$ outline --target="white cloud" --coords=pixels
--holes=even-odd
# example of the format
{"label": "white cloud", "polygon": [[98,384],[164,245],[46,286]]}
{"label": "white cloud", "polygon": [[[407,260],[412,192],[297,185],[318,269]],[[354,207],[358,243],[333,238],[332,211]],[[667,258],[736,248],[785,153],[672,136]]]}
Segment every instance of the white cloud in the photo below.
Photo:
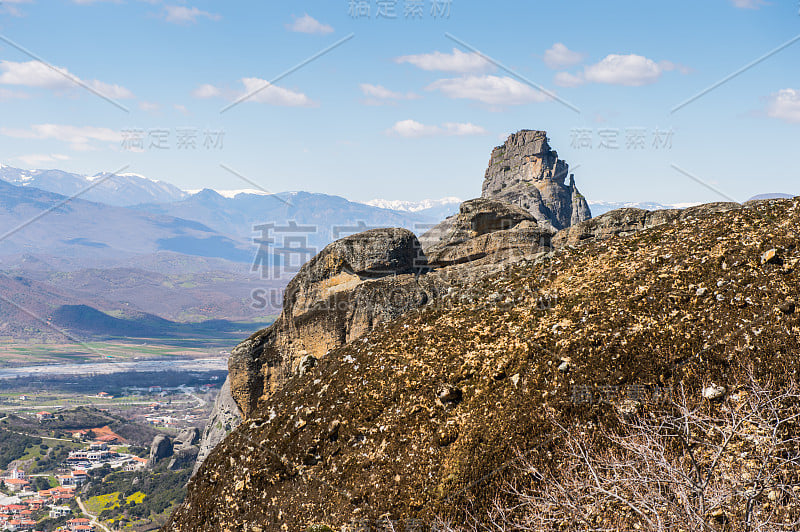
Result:
{"label": "white cloud", "polygon": [[632,54],[627,55],[611,54],[596,64],[585,66],[582,71],[574,74],[567,72],[558,72],[553,79],[555,84],[562,87],[575,87],[589,82],[629,86],[640,86],[652,84],[658,81],[664,72],[677,71],[683,74],[688,74],[692,71],[688,67],[669,61],[656,62],[643,56]]}
{"label": "white cloud", "polygon": [[123,0],[72,0],[73,3],[80,5],[91,5],[89,4],[108,2],[110,3],[121,4]]}
{"label": "white cloud", "polygon": [[735,7],[743,9],[759,9],[763,5],[768,5],[768,3],[763,0],[729,0]]}
{"label": "white cloud", "polygon": [[785,121],[792,123],[800,123],[800,90],[790,89],[783,89],[778,92],[770,96],[767,108],[767,116]]}
{"label": "white cloud", "polygon": [[654,83],[658,81],[664,70],[662,66],[650,59],[636,54],[624,55],[611,54],[596,64],[588,66],[584,69],[584,78],[589,82],[631,86],[640,86]]}
{"label": "white cloud", "polygon": [[152,102],[141,101],[138,106],[142,110],[148,112],[155,112],[159,110],[160,108],[159,104]]}
{"label": "white cloud", "polygon": [[15,157],[12,159],[19,161],[25,165],[36,168],[41,168],[44,164],[61,161],[70,160],[69,156],[61,154],[29,154]]}
{"label": "white cloud", "polygon": [[557,86],[564,87],[574,87],[582,85],[585,82],[583,78],[580,74],[576,75],[566,72],[558,72],[554,78],[554,82]]}
{"label": "white cloud", "polygon": [[55,90],[65,90],[80,87],[80,82],[109,98],[120,99],[128,99],[134,97],[133,93],[124,87],[118,85],[105,83],[98,80],[82,80],[71,73],[64,67],[50,66],[38,61],[19,62],[5,61],[0,61],[0,84],[22,86]]}
{"label": "white cloud", "polygon": [[332,26],[321,23],[309,15],[305,14],[301,17],[295,18],[291,24],[287,24],[286,27],[289,31],[310,34],[319,34],[321,35],[333,33],[334,29]]}
{"label": "white cloud", "polygon": [[176,104],[172,107],[174,107],[174,109],[186,116],[187,116],[191,114],[187,108],[187,107],[181,104]]}
{"label": "white cloud", "polygon": [[37,124],[28,129],[0,128],[0,134],[14,138],[44,140],[56,140],[70,144],[71,148],[78,151],[87,151],[95,148],[94,142],[120,143],[122,139],[122,133],[106,128],[87,126],[76,126],[53,124]]}
{"label": "white cloud", "polygon": [[222,95],[222,90],[210,84],[203,84],[192,92],[193,97],[201,99],[205,99],[219,97]]}
{"label": "white cloud", "polygon": [[449,122],[445,123],[440,126],[423,124],[413,120],[405,120],[395,123],[386,133],[387,135],[404,137],[405,138],[417,138],[431,136],[453,136],[484,135],[488,133],[485,129],[471,123],[455,123]]}
{"label": "white cloud", "polygon": [[493,65],[478,54],[476,53],[466,53],[454,48],[451,54],[436,51],[428,54],[408,55],[395,58],[395,62],[399,64],[408,63],[427,71],[438,71],[460,73],[464,74],[469,73],[479,73],[488,71],[493,69]]}
{"label": "white cloud", "polygon": [[559,42],[554,44],[551,48],[545,51],[543,58],[544,61],[547,66],[552,69],[559,69],[575,65],[583,61],[585,54],[569,50],[564,44]]}
{"label": "white cloud", "polygon": [[0,3],[0,13],[4,13],[8,14],[12,16],[23,16],[23,12],[17,7],[20,4],[25,4],[32,3],[32,0],[5,0]]}
{"label": "white cloud", "polygon": [[392,91],[383,86],[363,83],[360,88],[365,97],[363,103],[367,105],[376,105],[393,104],[400,100],[409,100],[420,99],[419,95],[412,92],[403,93]]}
{"label": "white cloud", "polygon": [[198,18],[205,18],[209,20],[216,21],[221,19],[220,15],[201,10],[196,7],[190,7],[174,5],[167,5],[164,9],[163,18],[168,22],[178,24],[193,24],[197,22]]}
{"label": "white cloud", "polygon": [[282,88],[271,84],[267,81],[259,78],[242,78],[243,91],[230,90],[207,84],[202,85],[193,91],[192,95],[197,98],[204,99],[220,97],[233,102],[244,96],[248,96],[243,102],[252,102],[263,103],[277,106],[300,107],[311,107],[317,104],[303,93]]}
{"label": "white cloud", "polygon": [[549,96],[538,90],[509,77],[488,76],[472,76],[439,80],[428,86],[425,90],[439,90],[447,97],[452,98],[476,100],[491,105],[517,105],[535,102],[542,102],[548,100]]}

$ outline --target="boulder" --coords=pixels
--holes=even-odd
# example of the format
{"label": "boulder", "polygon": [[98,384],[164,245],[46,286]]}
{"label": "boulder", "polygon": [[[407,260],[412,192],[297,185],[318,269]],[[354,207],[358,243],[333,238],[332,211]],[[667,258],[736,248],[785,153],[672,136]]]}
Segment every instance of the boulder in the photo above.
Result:
{"label": "boulder", "polygon": [[174,471],[191,467],[195,464],[199,453],[199,447],[194,445],[188,446],[175,450],[168,465],[168,469]]}
{"label": "boulder", "polygon": [[149,458],[147,463],[147,467],[151,468],[158,464],[162,460],[168,458],[173,455],[173,446],[169,437],[163,434],[159,434],[154,437],[151,447]]}
{"label": "boulder", "polygon": [[199,428],[193,427],[182,429],[173,440],[173,447],[177,448],[193,446],[198,444],[200,439],[200,433]]}

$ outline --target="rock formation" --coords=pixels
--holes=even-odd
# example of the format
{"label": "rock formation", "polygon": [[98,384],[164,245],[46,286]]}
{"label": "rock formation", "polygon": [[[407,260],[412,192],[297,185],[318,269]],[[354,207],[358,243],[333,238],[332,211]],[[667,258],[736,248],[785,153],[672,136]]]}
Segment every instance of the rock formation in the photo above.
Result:
{"label": "rock formation", "polygon": [[[509,136],[503,145],[497,147],[493,150],[482,187],[482,197],[500,200],[519,206],[529,211],[541,224],[548,223],[557,231],[591,218],[591,214],[587,201],[580,193],[575,185],[574,176],[569,173],[569,165],[564,161],[559,159],[557,152],[549,147],[546,131],[523,130]],[[569,184],[564,183],[569,176]]]}
{"label": "rock formation", "polygon": [[566,245],[574,245],[589,240],[603,240],[617,236],[624,237],[643,230],[678,220],[685,220],[738,209],[743,207],[738,203],[720,202],[701,205],[681,210],[674,209],[654,211],[632,208],[626,208],[614,210],[592,219],[579,223],[557,233],[553,240],[553,246],[557,248]]}
{"label": "rock formation", "polygon": [[154,437],[151,447],[149,458],[147,464],[147,468],[153,468],[161,461],[169,457],[173,454],[173,448],[171,439],[167,435],[159,434]]}
{"label": "rock formation", "polygon": [[[666,411],[665,401],[686,401],[687,412],[711,412],[715,426],[757,398],[745,390],[749,383],[769,383],[779,395],[770,400],[776,421],[796,418],[800,353],[800,318],[796,302],[800,271],[800,198],[747,205],[715,204],[674,212],[621,211],[553,237],[563,245],[544,258],[488,269],[492,254],[472,262],[440,267],[415,277],[417,287],[428,279],[452,280],[476,271],[481,260],[489,273],[469,280],[472,297],[462,298],[443,288],[437,292],[454,305],[431,305],[409,312],[326,354],[301,377],[298,373],[250,409],[247,420],[215,449],[189,484],[187,499],[163,529],[176,532],[230,530],[338,530],[363,523],[371,530],[389,522],[397,529],[431,528],[437,520],[489,529],[498,507],[513,508],[505,516],[519,521],[508,530],[586,529],[625,530],[652,528],[629,508],[644,499],[618,482],[618,471],[648,453],[660,460],[647,479],[665,503],[646,511],[652,520],[671,523],[685,514],[686,500],[699,499],[699,519],[735,530],[745,529],[748,516],[797,523],[800,516],[797,494],[790,487],[800,483],[799,428],[780,421],[773,432],[758,424],[742,423],[744,432],[720,447],[718,430],[697,429],[688,436],[693,446],[680,445],[659,426],[644,434],[647,444],[665,440],[664,453],[624,452],[631,420],[647,420]],[[702,496],[677,499],[664,495],[662,470],[667,463],[686,493],[695,494],[693,461],[725,495],[719,520],[707,511]],[[616,467],[606,467],[615,501],[597,506],[595,483],[581,457],[620,457]],[[764,463],[779,464],[774,476],[790,488],[770,496],[758,475],[744,477],[742,471],[760,471]],[[569,496],[565,506],[552,506],[536,489],[548,486],[561,487]],[[702,391],[716,383],[729,392],[710,403]],[[558,293],[554,306],[537,306],[537,293]],[[540,527],[525,519],[544,515],[551,520]],[[362,280],[353,290],[364,289],[383,279]],[[335,268],[315,281],[322,291]],[[511,231],[532,221],[522,218],[514,227],[493,232]],[[692,453],[691,448],[715,449],[713,453]],[[527,503],[512,491],[531,495]],[[770,433],[781,441],[763,443]],[[775,451],[763,462],[764,450]]]}
{"label": "rock formation", "polygon": [[259,399],[267,397],[297,371],[300,359],[308,354],[320,359],[329,351],[363,335],[379,323],[394,318],[435,298],[444,284],[436,276],[420,276],[429,267],[416,236],[405,229],[375,229],[344,238],[329,245],[302,267],[285,291],[282,313],[273,325],[255,334],[233,350],[229,362],[229,377],[230,393],[245,418],[257,406]]}
{"label": "rock formation", "polygon": [[493,262],[500,262],[502,254],[507,258],[516,255],[529,257],[532,252],[550,247],[550,240],[553,234],[550,230],[540,227],[532,214],[522,208],[501,201],[479,198],[462,203],[459,214],[449,218],[420,237],[429,265],[433,267],[443,267],[477,261],[486,257],[494,257]]}
{"label": "rock formation", "polygon": [[199,450],[193,473],[197,473],[197,470],[208,455],[225,437],[229,433],[238,426],[241,421],[242,415],[238,406],[231,396],[230,389],[230,379],[227,377],[215,401],[209,420],[204,430],[199,446]]}
{"label": "rock formation", "polygon": [[200,449],[198,445],[200,442],[200,430],[194,427],[190,427],[179,432],[174,438],[163,434],[156,435],[153,440],[147,465],[151,469],[167,458],[171,458],[167,469],[176,470],[190,467],[195,464]]}

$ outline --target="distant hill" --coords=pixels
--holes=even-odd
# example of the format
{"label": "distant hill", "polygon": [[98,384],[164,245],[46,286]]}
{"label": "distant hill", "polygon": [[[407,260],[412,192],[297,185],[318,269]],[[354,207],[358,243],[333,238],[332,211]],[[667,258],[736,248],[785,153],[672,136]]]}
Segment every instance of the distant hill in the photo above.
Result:
{"label": "distant hill", "polygon": [[663,204],[654,202],[617,202],[595,201],[588,201],[593,217],[596,217],[616,209],[625,208],[635,208],[648,210],[652,211],[670,209],[681,209],[697,205],[697,203]]}
{"label": "distant hill", "polygon": [[[305,238],[308,244],[318,251],[327,244],[343,236],[376,227],[403,227],[421,233],[440,219],[419,213],[402,212],[349,201],[343,197],[304,192],[288,192],[270,195],[250,193],[240,193],[232,197],[226,197],[213,190],[205,189],[178,202],[141,205],[134,207],[138,211],[154,215],[164,215],[195,220],[219,232],[236,236],[249,242],[261,235],[254,231],[255,226],[272,223],[277,227],[274,233],[278,238],[278,247],[285,236]],[[287,229],[292,221],[298,226],[297,230]]]}
{"label": "distant hill", "polygon": [[774,199],[791,199],[795,197],[795,195],[782,193],[768,193],[764,194],[760,194],[752,197],[747,201],[752,201]]}
{"label": "distant hill", "polygon": [[34,188],[16,186],[0,180],[0,240],[0,258],[23,254],[61,256],[87,260],[86,264],[103,264],[135,256],[163,251],[171,251],[193,256],[219,258],[237,262],[249,262],[252,258],[251,250],[245,242],[235,240],[196,221],[161,215],[154,215],[139,211],[76,199]]}
{"label": "distant hill", "polygon": [[137,174],[123,173],[113,175],[106,173],[89,176],[56,170],[26,170],[0,165],[0,179],[15,185],[39,189],[67,196],[73,196],[83,192],[81,196],[84,200],[99,202],[115,206],[126,206],[150,202],[167,202],[181,200],[189,194],[170,184],[162,181],[156,181]]}

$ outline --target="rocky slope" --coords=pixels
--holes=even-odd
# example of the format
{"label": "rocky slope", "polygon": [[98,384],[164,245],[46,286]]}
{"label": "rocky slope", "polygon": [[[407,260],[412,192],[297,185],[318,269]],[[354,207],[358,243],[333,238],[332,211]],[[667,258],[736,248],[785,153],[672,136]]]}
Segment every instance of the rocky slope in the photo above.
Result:
{"label": "rocky slope", "polygon": [[[517,502],[512,491],[536,490],[554,480],[516,467],[520,456],[558,479],[569,448],[559,437],[564,427],[591,440],[617,428],[622,415],[648,417],[658,408],[650,399],[671,389],[690,398],[698,410],[726,412],[734,407],[725,394],[753,380],[782,390],[796,384],[800,349],[800,323],[796,306],[800,252],[800,198],[735,205],[702,207],[656,223],[639,213],[619,213],[563,239],[564,245],[553,254],[452,277],[465,279],[394,320],[385,319],[355,341],[334,348],[313,365],[291,375],[271,394],[247,405],[247,419],[212,452],[190,484],[188,499],[175,513],[165,530],[304,531],[317,524],[337,529],[349,523],[376,523],[390,519],[399,527],[418,522],[426,531],[439,518],[461,525],[473,519],[486,523],[497,504]],[[775,520],[790,523],[800,509],[795,490],[779,495],[757,492],[750,499]],[[708,530],[742,530],[739,499],[728,502],[724,512],[708,516]],[[628,507],[597,513],[605,528],[641,526]],[[780,473],[787,486],[800,485],[799,469],[789,467]],[[779,430],[780,437],[797,442],[798,424],[790,423]],[[723,480],[744,483],[747,477],[731,465]],[[721,383],[718,407],[701,398]],[[782,452],[787,465],[798,448],[786,447]],[[756,426],[748,438],[756,443],[764,438]],[[735,465],[741,452],[737,442],[736,454],[721,461]],[[631,389],[639,394],[631,409]],[[713,440],[714,428],[705,431]]]}
{"label": "rocky slope", "polygon": [[[509,136],[503,145],[495,148],[492,152],[482,188],[482,197],[501,200],[521,207],[531,212],[538,221],[549,223],[554,229],[559,230],[591,218],[591,213],[586,199],[578,192],[573,175],[569,174],[569,167],[548,144],[546,131],[522,130]],[[565,184],[567,176],[570,183]]]}

